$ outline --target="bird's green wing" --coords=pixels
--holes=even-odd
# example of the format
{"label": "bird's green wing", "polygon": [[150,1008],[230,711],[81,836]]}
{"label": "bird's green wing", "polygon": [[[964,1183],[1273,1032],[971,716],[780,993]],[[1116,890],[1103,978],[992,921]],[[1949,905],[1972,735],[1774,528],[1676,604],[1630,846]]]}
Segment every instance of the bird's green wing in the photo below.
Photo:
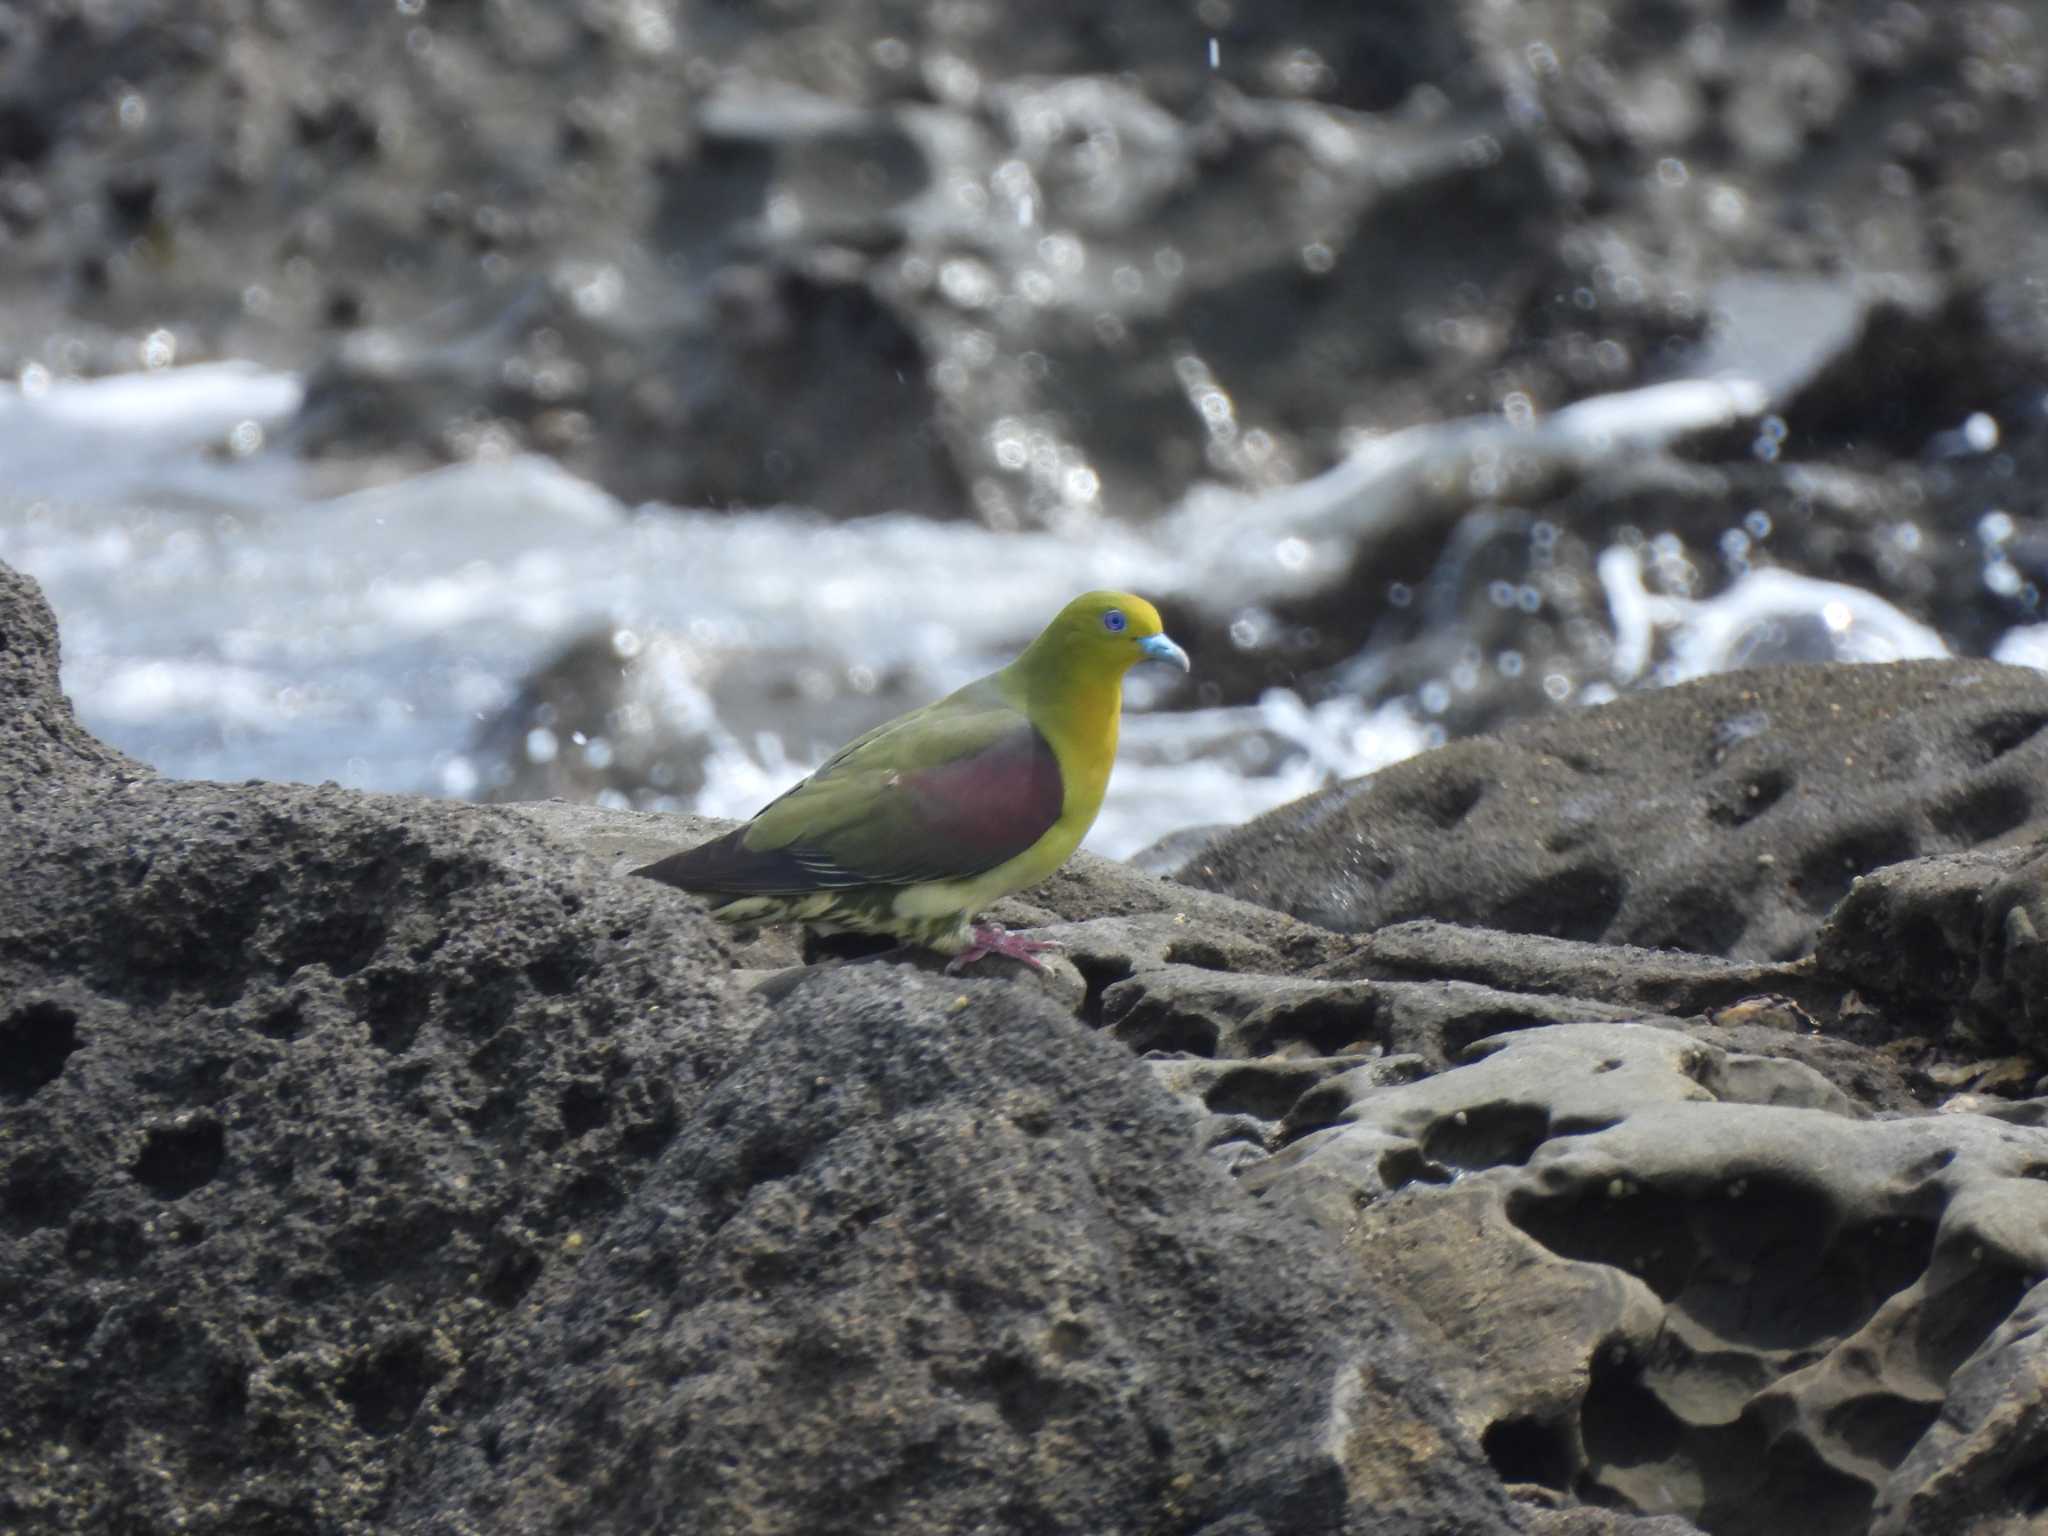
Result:
{"label": "bird's green wing", "polygon": [[965,878],[994,867],[1032,847],[1058,821],[1065,799],[1058,761],[1046,740],[990,680],[984,680],[861,736],[734,833],[639,871],[691,890],[765,895]]}

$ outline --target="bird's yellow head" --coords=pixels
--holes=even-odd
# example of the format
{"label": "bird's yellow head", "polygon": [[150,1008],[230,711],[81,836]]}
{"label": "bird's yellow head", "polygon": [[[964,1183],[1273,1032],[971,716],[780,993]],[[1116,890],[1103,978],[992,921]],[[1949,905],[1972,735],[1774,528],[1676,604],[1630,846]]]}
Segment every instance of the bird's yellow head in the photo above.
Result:
{"label": "bird's yellow head", "polygon": [[1165,660],[1189,671],[1190,663],[1186,653],[1164,634],[1162,620],[1151,603],[1130,593],[1100,590],[1078,596],[1061,611],[1016,663],[1027,672],[1119,678],[1130,666],[1145,660]]}

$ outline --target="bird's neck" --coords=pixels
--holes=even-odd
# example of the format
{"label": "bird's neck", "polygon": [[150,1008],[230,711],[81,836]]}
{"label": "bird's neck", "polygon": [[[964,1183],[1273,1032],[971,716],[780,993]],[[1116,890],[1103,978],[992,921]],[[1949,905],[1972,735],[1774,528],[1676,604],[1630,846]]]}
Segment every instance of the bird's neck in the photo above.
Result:
{"label": "bird's neck", "polygon": [[1027,714],[1055,751],[1066,787],[1066,814],[1092,818],[1105,792],[1118,741],[1122,696],[1122,672],[1070,671],[1062,676],[1049,669],[1017,667],[1013,677]]}

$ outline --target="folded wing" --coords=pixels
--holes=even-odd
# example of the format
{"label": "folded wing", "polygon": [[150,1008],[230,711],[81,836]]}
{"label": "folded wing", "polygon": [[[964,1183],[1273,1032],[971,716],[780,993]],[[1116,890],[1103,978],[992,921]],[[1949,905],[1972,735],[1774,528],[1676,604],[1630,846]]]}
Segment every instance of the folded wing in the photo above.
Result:
{"label": "folded wing", "polygon": [[641,869],[637,873],[695,891],[752,895],[790,895],[823,890],[912,884],[972,877],[1027,851],[1045,835],[1060,818],[1065,794],[1057,760],[1050,745],[1021,712],[984,681],[861,737],[735,832]]}

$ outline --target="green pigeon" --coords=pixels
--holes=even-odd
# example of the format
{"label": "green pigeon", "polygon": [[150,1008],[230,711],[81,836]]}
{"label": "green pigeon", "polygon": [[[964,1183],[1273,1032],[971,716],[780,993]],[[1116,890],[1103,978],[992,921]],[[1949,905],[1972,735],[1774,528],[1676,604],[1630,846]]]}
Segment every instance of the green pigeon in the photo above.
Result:
{"label": "green pigeon", "polygon": [[1017,659],[999,671],[865,733],[735,831],[633,872],[710,898],[714,917],[737,925],[797,920],[823,932],[849,931],[893,937],[953,956],[951,971],[994,953],[1040,966],[1034,955],[1054,947],[976,920],[988,906],[1051,875],[1079,846],[1102,806],[1117,745],[1123,675],[1138,661],[1161,660],[1189,669],[1187,654],[1167,636],[1154,606],[1128,593],[1095,590],[1071,601]]}

